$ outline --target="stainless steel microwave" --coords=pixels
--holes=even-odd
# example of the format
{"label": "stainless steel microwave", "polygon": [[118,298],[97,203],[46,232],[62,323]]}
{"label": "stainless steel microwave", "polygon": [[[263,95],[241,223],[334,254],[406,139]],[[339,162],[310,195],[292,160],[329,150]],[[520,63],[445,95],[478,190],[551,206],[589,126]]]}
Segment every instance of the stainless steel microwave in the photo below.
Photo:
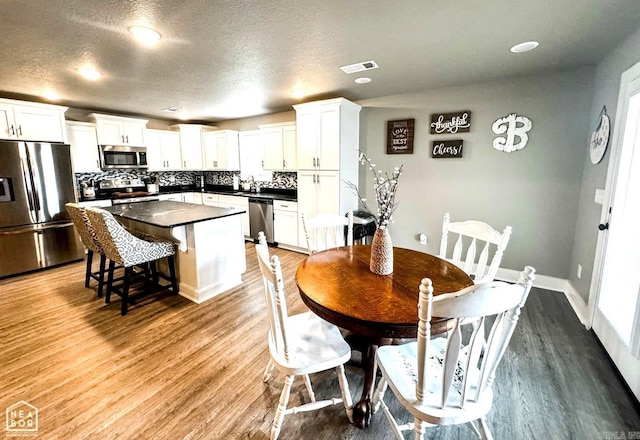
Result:
{"label": "stainless steel microwave", "polygon": [[105,170],[114,169],[120,169],[147,168],[147,148],[145,147],[119,146],[109,145],[99,145],[100,159],[101,169]]}

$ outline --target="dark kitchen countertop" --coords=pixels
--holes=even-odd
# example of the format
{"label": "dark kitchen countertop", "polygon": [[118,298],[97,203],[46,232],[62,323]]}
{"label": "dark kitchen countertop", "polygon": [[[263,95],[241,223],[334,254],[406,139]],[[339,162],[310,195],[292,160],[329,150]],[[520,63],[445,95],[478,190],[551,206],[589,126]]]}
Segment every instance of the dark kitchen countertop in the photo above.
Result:
{"label": "dark kitchen countertop", "polygon": [[181,202],[169,201],[151,201],[128,204],[122,204],[104,208],[115,216],[120,216],[124,218],[163,228],[168,228],[221,218],[234,215],[242,214],[247,211],[239,209],[227,209],[202,205],[186,204]]}
{"label": "dark kitchen countertop", "polygon": [[[265,199],[291,201],[297,202],[297,189],[265,188],[258,192],[235,190],[230,186],[220,185],[206,185],[203,192],[200,188],[194,185],[174,185],[172,186],[159,186],[159,193],[149,193],[149,195],[167,194],[187,192],[199,192],[215,194],[239,196]],[[79,202],[101,200],[110,200],[114,198],[112,194],[99,194],[92,198],[80,197]]]}

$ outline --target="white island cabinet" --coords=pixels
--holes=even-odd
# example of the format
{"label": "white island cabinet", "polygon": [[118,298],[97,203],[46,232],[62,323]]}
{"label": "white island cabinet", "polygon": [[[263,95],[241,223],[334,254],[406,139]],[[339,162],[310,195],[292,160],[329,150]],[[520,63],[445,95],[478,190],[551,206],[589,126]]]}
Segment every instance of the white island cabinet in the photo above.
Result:
{"label": "white island cabinet", "polygon": [[242,219],[237,210],[227,209],[170,201],[153,201],[151,202],[116,205],[106,209],[115,215],[122,223],[131,228],[169,239],[177,243],[176,261],[180,295],[197,303],[201,303],[243,283],[242,275],[246,270],[246,260],[244,240],[242,229]]}

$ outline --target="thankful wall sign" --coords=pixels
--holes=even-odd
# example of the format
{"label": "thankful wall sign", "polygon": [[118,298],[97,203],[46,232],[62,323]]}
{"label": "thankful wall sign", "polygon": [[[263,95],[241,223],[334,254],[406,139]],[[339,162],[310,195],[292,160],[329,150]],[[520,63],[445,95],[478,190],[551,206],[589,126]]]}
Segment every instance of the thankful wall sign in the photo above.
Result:
{"label": "thankful wall sign", "polygon": [[468,132],[470,131],[471,121],[471,113],[468,109],[464,111],[461,111],[449,113],[436,113],[431,115],[430,134],[452,134]]}

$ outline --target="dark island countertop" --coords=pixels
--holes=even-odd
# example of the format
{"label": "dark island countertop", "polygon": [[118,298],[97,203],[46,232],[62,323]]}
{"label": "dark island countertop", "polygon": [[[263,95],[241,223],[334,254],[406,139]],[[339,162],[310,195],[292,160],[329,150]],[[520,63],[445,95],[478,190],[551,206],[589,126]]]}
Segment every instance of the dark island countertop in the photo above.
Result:
{"label": "dark island countertop", "polygon": [[128,203],[102,208],[114,214],[113,215],[159,227],[168,228],[190,224],[244,213],[246,211],[239,209],[228,209],[209,206],[171,201],[148,201],[150,202]]}

